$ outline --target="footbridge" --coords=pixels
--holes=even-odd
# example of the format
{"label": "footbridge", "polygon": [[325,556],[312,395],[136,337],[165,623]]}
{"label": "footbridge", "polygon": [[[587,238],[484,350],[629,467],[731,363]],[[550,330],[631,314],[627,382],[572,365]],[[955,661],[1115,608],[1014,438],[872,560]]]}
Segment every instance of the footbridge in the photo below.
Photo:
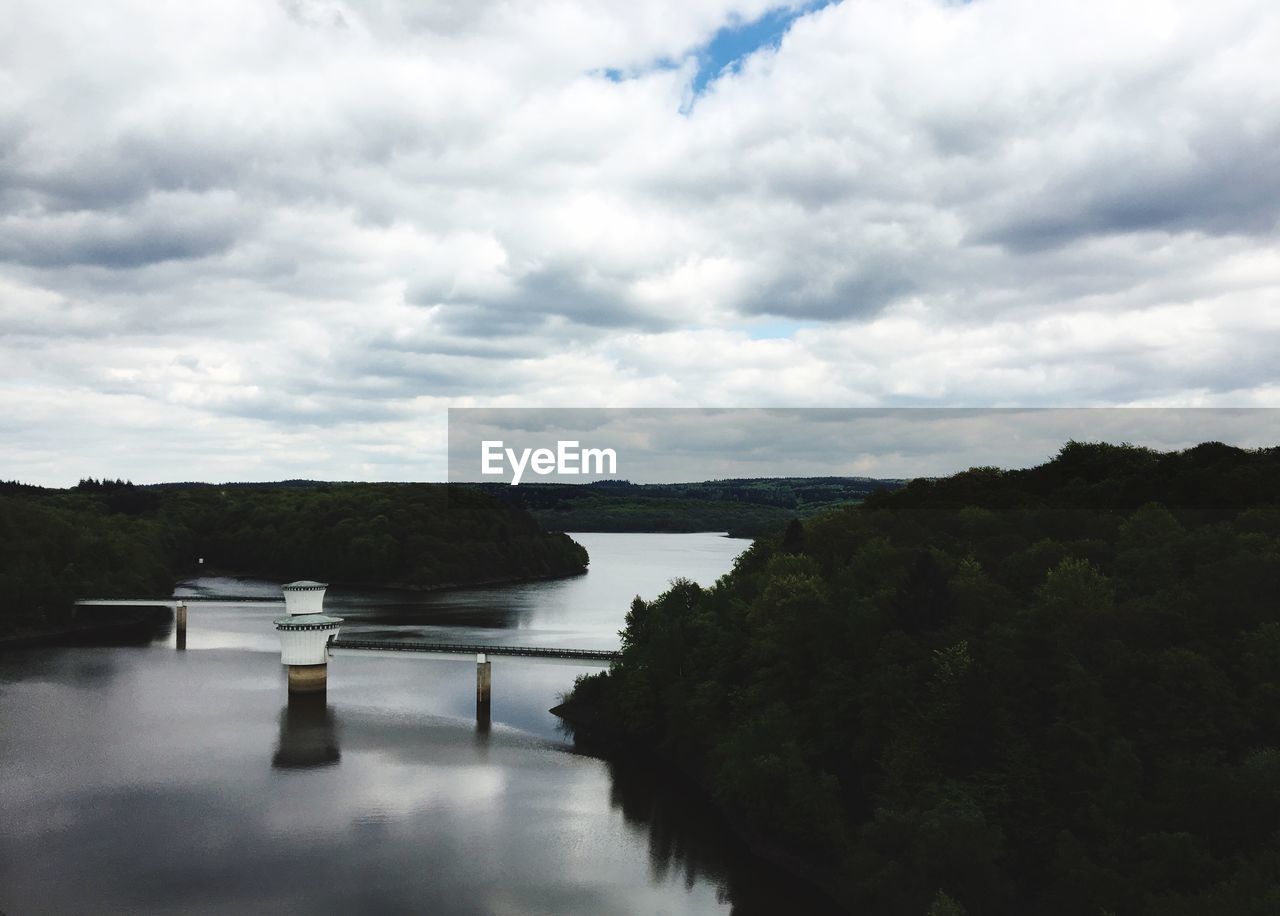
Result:
{"label": "footbridge", "polygon": [[89,598],[79,599],[74,602],[78,607],[95,606],[161,607],[174,608],[198,604],[226,604],[230,603],[244,605],[280,606],[284,604],[284,598],[240,596],[192,595],[194,596],[175,596],[155,598]]}
{"label": "footbridge", "polygon": [[[450,643],[412,640],[349,637],[331,640],[328,645],[331,650],[359,650],[363,652],[392,652],[421,654],[510,656],[536,658],[549,658],[608,663],[621,657],[618,651],[573,648],[495,644]],[[76,607],[164,607],[175,611],[178,616],[177,624],[185,643],[186,618],[185,611],[190,606],[204,604],[233,604],[245,606],[281,607],[285,602],[285,598],[237,596],[200,595],[138,598],[86,598],[75,601]]]}
{"label": "footbridge", "polygon": [[414,653],[510,656],[565,659],[608,663],[621,657],[618,651],[510,645],[457,644],[402,640],[378,640],[354,638],[339,638],[330,643],[331,650],[358,650],[388,652],[409,652]]}
{"label": "footbridge", "polygon": [[203,595],[125,598],[85,598],[75,601],[77,608],[110,607],[165,607],[174,611],[176,627],[176,649],[186,650],[189,607],[204,605],[284,607],[287,615],[272,621],[282,633],[282,663],[288,667],[290,693],[324,691],[327,680],[327,661],[334,656],[406,654],[425,659],[473,656],[477,666],[477,725],[487,730],[490,718],[491,656],[521,657],[530,659],[561,660],[581,664],[607,666],[621,657],[619,652],[608,650],[502,644],[451,643],[404,639],[386,639],[337,636],[341,619],[322,615],[325,585],[307,580],[282,586],[283,597],[231,595]]}

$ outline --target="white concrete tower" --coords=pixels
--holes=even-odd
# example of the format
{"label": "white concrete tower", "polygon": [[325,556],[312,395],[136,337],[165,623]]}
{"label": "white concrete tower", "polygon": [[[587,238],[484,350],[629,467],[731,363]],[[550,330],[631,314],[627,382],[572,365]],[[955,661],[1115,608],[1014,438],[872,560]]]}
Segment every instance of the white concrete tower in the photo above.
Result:
{"label": "white concrete tower", "polygon": [[287,614],[273,620],[281,638],[282,663],[288,667],[288,688],[291,693],[320,692],[327,688],[328,643],[338,634],[342,619],[323,615],[323,602],[327,584],[306,580],[288,583],[282,586]]}

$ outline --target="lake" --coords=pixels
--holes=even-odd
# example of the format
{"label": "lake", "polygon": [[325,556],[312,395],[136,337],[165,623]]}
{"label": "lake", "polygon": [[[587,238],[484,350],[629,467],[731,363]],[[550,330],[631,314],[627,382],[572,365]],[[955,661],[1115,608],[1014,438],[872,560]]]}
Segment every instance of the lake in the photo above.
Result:
{"label": "lake", "polygon": [[[289,701],[272,620],[279,608],[199,604],[191,606],[186,652],[175,651],[172,629],[148,645],[10,649],[0,656],[0,913],[386,913],[567,914],[821,911],[826,905],[786,876],[748,856],[702,800],[643,764],[580,756],[548,710],[588,666],[495,656],[491,725],[475,722],[475,659],[339,656],[330,661],[328,695]],[[325,611],[344,618],[343,636],[614,649],[632,596],[655,597],[677,575],[710,585],[749,543],[712,534],[579,534],[591,557],[590,572],[572,579],[424,594],[330,589]],[[182,584],[176,593],[279,596],[278,583],[209,577]]]}

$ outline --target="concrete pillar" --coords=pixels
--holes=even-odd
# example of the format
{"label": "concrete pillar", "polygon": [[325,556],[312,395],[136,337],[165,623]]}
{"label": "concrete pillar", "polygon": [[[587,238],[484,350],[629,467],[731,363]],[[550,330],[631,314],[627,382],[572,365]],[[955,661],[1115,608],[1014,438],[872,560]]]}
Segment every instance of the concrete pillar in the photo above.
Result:
{"label": "concrete pillar", "polygon": [[327,664],[314,664],[312,665],[288,665],[288,689],[290,693],[314,693],[327,691]]}
{"label": "concrete pillar", "polygon": [[185,650],[187,641],[187,622],[188,610],[186,604],[180,602],[175,605],[176,639],[176,648],[179,650]]}
{"label": "concrete pillar", "polygon": [[491,663],[487,659],[485,653],[477,654],[476,708],[477,727],[483,731],[488,731],[491,720]]}

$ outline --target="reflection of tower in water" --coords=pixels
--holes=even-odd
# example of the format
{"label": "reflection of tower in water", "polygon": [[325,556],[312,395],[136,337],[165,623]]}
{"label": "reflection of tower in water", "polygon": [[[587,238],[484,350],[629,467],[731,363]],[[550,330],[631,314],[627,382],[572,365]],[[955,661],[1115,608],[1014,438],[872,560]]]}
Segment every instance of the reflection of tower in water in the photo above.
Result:
{"label": "reflection of tower in water", "polygon": [[478,734],[485,735],[489,734],[491,723],[491,663],[487,658],[486,654],[480,652],[477,656],[476,730]]}
{"label": "reflection of tower in water", "polygon": [[332,765],[340,761],[340,751],[335,717],[328,706],[325,693],[289,693],[286,707],[281,712],[279,742],[271,764],[276,768],[287,769],[311,768]]}

